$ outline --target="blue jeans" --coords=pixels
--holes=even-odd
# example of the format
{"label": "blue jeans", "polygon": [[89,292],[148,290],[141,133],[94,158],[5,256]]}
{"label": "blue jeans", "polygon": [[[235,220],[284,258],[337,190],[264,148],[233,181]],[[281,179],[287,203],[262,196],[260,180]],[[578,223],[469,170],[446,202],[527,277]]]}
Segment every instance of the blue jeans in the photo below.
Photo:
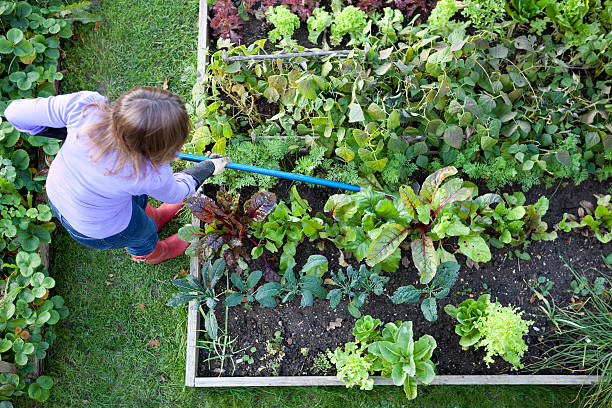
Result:
{"label": "blue jeans", "polygon": [[86,246],[96,249],[114,249],[125,248],[131,255],[138,256],[142,256],[147,255],[153,252],[158,242],[157,227],[153,219],[148,216],[145,211],[148,201],[148,195],[141,195],[132,197],[132,214],[130,222],[124,230],[116,234],[109,237],[100,239],[88,237],[76,231],[60,213],[49,199],[49,205],[55,215],[71,236],[78,242]]}

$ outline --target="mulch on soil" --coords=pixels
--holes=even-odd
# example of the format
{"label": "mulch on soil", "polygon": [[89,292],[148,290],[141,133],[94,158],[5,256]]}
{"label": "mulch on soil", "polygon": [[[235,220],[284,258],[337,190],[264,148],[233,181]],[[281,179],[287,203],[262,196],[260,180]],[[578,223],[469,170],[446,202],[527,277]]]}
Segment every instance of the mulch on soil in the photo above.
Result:
{"label": "mulch on soil", "polygon": [[[399,270],[391,274],[383,296],[369,295],[366,303],[360,310],[362,314],[381,319],[383,323],[400,320],[413,322],[415,340],[424,334],[431,334],[438,342],[432,358],[436,365],[438,374],[494,374],[511,373],[510,365],[500,358],[488,368],[482,359],[485,354],[484,349],[463,351],[459,345],[459,337],[454,333],[455,321],[442,310],[446,304],[457,304],[469,297],[475,298],[484,293],[489,293],[505,306],[510,305],[524,309],[523,318],[535,321],[525,339],[529,349],[522,361],[527,365],[540,357],[545,349],[541,342],[553,328],[540,309],[543,303],[534,298],[526,282],[535,275],[547,277],[553,284],[550,295],[557,306],[567,305],[571,301],[570,284],[574,277],[564,263],[563,258],[578,272],[592,275],[607,268],[601,257],[611,252],[611,247],[576,233],[559,233],[558,239],[548,242],[534,241],[524,250],[531,255],[531,260],[520,260],[509,254],[519,247],[491,248],[492,260],[476,269],[467,268],[464,255],[456,255],[461,266],[459,278],[447,297],[438,301],[438,319],[435,323],[425,320],[420,309],[420,303],[395,305],[384,295],[392,295],[397,287],[412,284],[420,288],[417,272],[411,261],[408,267],[400,266]],[[340,347],[346,342],[353,341],[352,330],[356,319],[348,314],[346,297],[334,311],[327,300],[315,299],[314,307],[300,307],[299,298],[275,308],[263,308],[255,303],[251,311],[239,306],[229,309],[229,334],[236,339],[235,350],[257,347],[255,353],[246,352],[254,358],[254,364],[239,363],[234,373],[226,370],[223,375],[246,376],[260,376],[279,375],[287,376],[322,375],[313,370],[313,359],[320,353]],[[551,228],[561,220],[564,212],[576,213],[580,200],[593,200],[593,194],[605,192],[608,186],[589,179],[580,185],[554,186],[550,188],[534,188],[526,194],[528,204],[534,203],[542,194],[550,198],[550,208],[544,219]],[[329,259],[329,270],[338,270],[339,249],[327,242],[322,253],[314,242],[305,241],[298,247],[296,272],[305,262],[309,255],[323,253]],[[339,192],[335,189],[312,187],[300,183],[297,190],[315,211],[321,211],[328,197]],[[266,364],[274,358],[266,353],[266,341],[272,338],[276,330],[282,333],[285,354],[276,373]],[[273,190],[279,199],[287,199],[292,184],[283,180]],[[198,376],[219,376],[217,366],[199,363]],[[248,262],[252,270],[263,270],[262,258]],[[216,312],[220,327],[224,324],[225,310],[220,304]],[[272,267],[278,268],[278,258],[265,251],[268,261]],[[242,198],[247,199],[254,190],[244,189]],[[210,185],[205,192],[212,197],[216,190]],[[340,327],[330,328],[330,324],[342,318]],[[207,350],[200,349],[200,362],[206,358]],[[443,246],[450,251],[454,250],[453,244],[448,242]],[[411,259],[410,252],[404,250],[402,254]],[[487,193],[486,188],[480,187],[479,194]],[[347,262],[355,265],[354,258],[347,258]],[[507,189],[501,192],[511,193],[518,190]],[[302,352],[303,347],[309,349],[305,357]],[[236,359],[245,353],[238,353]]]}

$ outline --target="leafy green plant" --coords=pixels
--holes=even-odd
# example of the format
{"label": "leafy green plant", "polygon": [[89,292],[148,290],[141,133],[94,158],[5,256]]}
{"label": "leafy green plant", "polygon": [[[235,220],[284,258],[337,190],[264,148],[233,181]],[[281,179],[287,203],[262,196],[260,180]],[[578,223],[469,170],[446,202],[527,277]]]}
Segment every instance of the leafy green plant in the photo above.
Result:
{"label": "leafy green plant", "polygon": [[230,279],[234,286],[239,292],[230,292],[227,296],[224,302],[225,306],[232,307],[245,302],[245,307],[250,308],[250,303],[256,301],[264,307],[275,307],[277,303],[274,297],[281,293],[281,285],[276,282],[269,282],[262,285],[256,290],[254,289],[261,279],[264,274],[260,271],[252,271],[244,281],[241,277],[239,273],[232,273]]}
{"label": "leafy green plant", "polygon": [[445,262],[438,265],[435,276],[429,285],[421,289],[417,288],[413,285],[399,287],[390,298],[394,304],[411,303],[415,303],[419,301],[422,294],[426,295],[421,305],[421,310],[427,321],[436,321],[438,317],[437,306],[437,301],[447,296],[458,277],[459,268],[459,264],[455,262]]}
{"label": "leafy green plant", "polygon": [[281,39],[289,40],[290,42],[295,29],[299,28],[300,24],[300,20],[298,16],[294,14],[284,5],[274,7],[270,7],[265,14],[268,22],[274,25],[275,28],[268,33],[269,40],[273,42],[277,42]]}
{"label": "leafy green plant", "polygon": [[373,318],[368,315],[362,317],[357,320],[353,329],[353,335],[357,341],[363,343],[367,343],[372,341],[380,337],[380,331],[378,328],[381,324],[381,320]]}
{"label": "leafy green plant", "polygon": [[537,16],[544,11],[542,5],[546,3],[546,0],[542,1],[532,0],[509,0],[506,4],[506,12],[515,20],[524,23],[529,23],[530,20]]}
{"label": "leafy green plant", "polygon": [[558,228],[565,232],[576,231],[587,237],[595,237],[604,244],[612,241],[612,210],[611,195],[599,195],[595,194],[596,202],[596,206],[591,202],[584,200],[580,202],[581,207],[578,210],[578,215],[564,213],[562,221],[558,224]]}
{"label": "leafy green plant", "polygon": [[524,312],[519,312],[511,307],[504,307],[498,302],[490,303],[490,295],[486,294],[480,296],[478,300],[468,299],[456,307],[449,305],[445,306],[445,311],[459,322],[454,331],[461,336],[460,345],[465,348],[473,345],[477,348],[484,347],[486,351],[484,360],[488,365],[493,362],[493,356],[498,355],[511,364],[513,369],[523,368],[520,360],[527,348],[523,336],[534,322],[523,320],[521,316]]}
{"label": "leafy green plant", "polygon": [[[459,247],[461,252],[476,262],[485,262],[491,259],[490,251],[484,240],[477,231],[472,231],[469,225],[465,225],[460,217],[452,213],[450,209],[453,203],[468,199],[474,194],[475,188],[459,179],[452,179],[443,184],[444,179],[457,173],[455,167],[446,167],[428,176],[423,183],[417,195],[410,186],[403,186],[400,190],[400,203],[382,202],[378,209],[380,214],[407,214],[403,217],[408,223],[387,222],[380,227],[366,251],[366,261],[368,265],[373,266],[392,254],[410,234],[413,261],[420,275],[422,283],[429,283],[435,275],[438,261],[432,238],[439,240],[447,236],[459,236]],[[397,207],[401,203],[402,207]]]}
{"label": "leafy green plant", "polygon": [[313,239],[319,236],[318,231],[324,228],[323,222],[320,218],[311,216],[312,209],[306,200],[302,199],[299,195],[296,186],[292,186],[290,200],[290,208],[281,201],[270,214],[265,222],[254,223],[250,226],[253,230],[253,236],[260,239],[266,239],[265,244],[261,242],[251,251],[251,257],[258,258],[263,252],[264,248],[273,253],[278,252],[282,248],[282,253],[280,257],[280,266],[281,270],[286,269],[295,261],[294,257],[297,250],[297,245],[303,241],[306,237]]}
{"label": "leafy green plant", "polygon": [[[189,274],[181,279],[176,279],[171,281],[177,290],[167,302],[167,306],[180,306],[188,304],[194,299],[204,319],[205,328],[207,333],[212,340],[216,340],[218,336],[218,325],[214,310],[219,300],[219,296],[216,291],[215,287],[220,279],[225,274],[226,264],[222,257],[213,262],[207,261],[203,266],[201,272],[202,282]],[[203,311],[202,304],[206,305],[208,312]]]}
{"label": "leafy green plant", "polygon": [[373,363],[373,370],[380,371],[383,377],[392,378],[395,386],[402,386],[408,399],[414,399],[417,395],[417,379],[426,385],[432,382],[435,376],[435,366],[431,359],[432,354],[437,345],[435,339],[429,335],[422,335],[417,342],[413,340],[412,322],[387,323],[382,331],[382,340],[374,342],[368,345],[368,353],[376,357]]}
{"label": "leafy green plant", "polygon": [[315,268],[323,265],[323,260],[319,258],[314,258],[312,262],[310,258],[311,265],[306,264],[299,272],[297,277],[294,271],[295,263],[292,263],[283,273],[281,281],[282,288],[281,291],[285,293],[282,297],[282,302],[285,303],[291,300],[297,295],[301,295],[301,306],[312,306],[314,301],[314,296],[325,299],[328,293],[326,289],[322,286],[323,282],[322,278],[316,274],[308,273],[313,270],[313,263]]}
{"label": "leafy green plant", "polygon": [[447,305],[444,309],[447,314],[459,322],[455,327],[455,331],[461,338],[459,343],[464,348],[474,345],[481,339],[482,335],[478,327],[478,322],[486,313],[488,308],[491,303],[489,294],[483,294],[477,300],[471,299],[465,300],[456,307],[452,305]]}
{"label": "leafy green plant", "polygon": [[367,269],[365,265],[361,265],[359,270],[354,270],[352,266],[348,266],[345,274],[340,267],[337,273],[331,272],[331,277],[328,282],[341,287],[330,290],[326,298],[330,300],[330,306],[335,309],[345,294],[349,299],[348,310],[353,317],[360,319],[361,315],[359,308],[366,302],[369,291],[379,296],[383,293],[385,284],[389,281],[390,277],[385,277]]}
{"label": "leafy green plant", "polygon": [[544,276],[537,276],[535,273],[532,278],[529,280],[528,285],[530,289],[536,293],[538,293],[543,296],[548,296],[554,283]]}
{"label": "leafy green plant", "polygon": [[383,10],[383,15],[380,19],[376,19],[375,23],[379,29],[379,36],[382,36],[382,40],[385,45],[390,44],[395,44],[398,40],[397,32],[401,31],[402,27],[402,22],[404,21],[404,17],[400,10],[392,9],[386,6]]}
{"label": "leafy green plant", "polygon": [[316,44],[318,43],[318,39],[321,33],[328,27],[332,24],[332,18],[331,14],[326,11],[322,8],[317,8],[313,10],[312,15],[307,19],[307,25],[309,33],[308,35],[308,39],[311,43]]}
{"label": "leafy green plant", "polygon": [[325,352],[320,352],[313,360],[313,364],[312,369],[315,373],[319,373],[326,376],[328,372],[331,371],[332,367],[331,363]]}
{"label": "leafy green plant", "polygon": [[338,347],[334,352],[328,351],[328,356],[331,363],[335,365],[338,379],[344,382],[347,388],[351,388],[357,384],[363,390],[371,390],[373,387],[373,380],[369,378],[369,374],[372,367],[372,363],[367,352],[365,343],[349,342],[345,344],[344,350]]}
{"label": "leafy green plant", "polygon": [[[545,196],[540,197],[535,204],[526,206],[524,205],[526,200],[524,194],[518,191],[512,195],[504,193],[505,203],[501,200],[496,206],[494,211],[490,216],[494,221],[492,228],[496,230],[499,234],[498,238],[490,239],[491,244],[500,248],[502,244],[519,245],[524,243],[530,238],[534,240],[553,240],[557,238],[556,231],[547,232],[548,226],[541,218],[547,213],[549,206],[549,201]],[[496,196],[490,196],[492,200],[497,200]]]}
{"label": "leafy green plant", "polygon": [[477,28],[490,28],[495,25],[495,23],[503,21],[505,16],[505,1],[495,0],[467,0],[463,3],[467,6],[462,11],[462,15],[468,18],[471,25]]}
{"label": "leafy green plant", "polygon": [[367,23],[367,14],[361,10],[353,6],[349,5],[338,12],[334,12],[333,21],[331,27],[331,41],[332,45],[339,45],[342,41],[344,36],[348,34],[350,37],[349,45],[357,45],[361,44],[363,36],[363,31]]}
{"label": "leafy green plant", "polygon": [[246,237],[249,225],[253,222],[263,221],[274,208],[276,201],[275,194],[265,191],[254,194],[250,199],[245,202],[242,209],[239,204],[240,194],[233,195],[222,186],[217,193],[217,202],[201,193],[193,195],[187,199],[186,205],[196,217],[206,224],[203,231],[192,225],[183,226],[179,231],[179,237],[186,241],[193,241],[191,254],[197,249],[198,255],[205,259],[209,259],[213,254],[222,253],[228,266],[238,263],[244,252],[242,240]]}
{"label": "leafy green plant", "polygon": [[428,22],[430,25],[438,27],[445,27],[453,16],[457,13],[458,9],[455,0],[440,0],[436,5],[429,17]]}

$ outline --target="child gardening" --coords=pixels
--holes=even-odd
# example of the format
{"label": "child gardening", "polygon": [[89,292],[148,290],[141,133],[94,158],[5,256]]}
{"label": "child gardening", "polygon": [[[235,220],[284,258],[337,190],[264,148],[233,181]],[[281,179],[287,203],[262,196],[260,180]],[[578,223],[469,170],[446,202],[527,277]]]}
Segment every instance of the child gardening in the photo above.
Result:
{"label": "child gardening", "polygon": [[[112,107],[99,93],[86,91],[46,98],[15,100],[5,109],[5,117],[19,131],[35,135],[48,128],[67,128],[67,137],[50,167],[46,187],[51,209],[73,238],[84,245],[97,249],[126,248],[134,260],[155,264],[184,253],[189,244],[179,239],[177,233],[160,242],[157,234],[163,225],[176,216],[186,197],[194,193],[209,176],[223,172],[230,160],[220,155],[199,163],[181,172],[173,173],[169,164],[187,140],[191,122],[179,97],[167,91],[150,87],[139,87],[123,93]],[[147,204],[149,196],[168,204],[155,208]]]}

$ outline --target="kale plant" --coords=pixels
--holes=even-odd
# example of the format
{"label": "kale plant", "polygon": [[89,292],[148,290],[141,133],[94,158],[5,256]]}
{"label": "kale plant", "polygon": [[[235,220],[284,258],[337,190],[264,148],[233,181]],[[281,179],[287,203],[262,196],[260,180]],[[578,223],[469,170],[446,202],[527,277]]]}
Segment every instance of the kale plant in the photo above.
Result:
{"label": "kale plant", "polygon": [[367,269],[364,264],[358,270],[354,270],[352,266],[348,266],[345,274],[340,267],[337,274],[331,271],[331,281],[340,288],[330,290],[326,298],[330,300],[330,305],[334,310],[338,305],[345,294],[349,299],[348,309],[351,315],[356,318],[362,317],[359,308],[366,302],[369,291],[379,296],[384,292],[384,285],[389,281],[389,277],[382,276]]}
{"label": "kale plant", "polygon": [[[182,279],[176,279],[171,281],[178,291],[172,295],[171,299],[167,303],[168,306],[179,306],[188,304],[191,300],[196,300],[199,309],[204,318],[205,330],[212,340],[216,339],[218,334],[218,325],[214,310],[219,300],[214,288],[225,272],[226,262],[221,258],[212,263],[208,261],[204,264],[201,272],[202,282],[190,275]],[[205,313],[202,307],[202,303],[206,304],[209,311]]]}
{"label": "kale plant", "polygon": [[281,285],[276,282],[268,282],[262,285],[256,290],[254,289],[261,279],[264,274],[260,271],[252,271],[244,281],[241,277],[239,273],[232,273],[230,280],[238,291],[230,291],[224,302],[226,306],[231,307],[244,303],[246,309],[250,308],[250,303],[256,301],[264,307],[275,307],[277,303],[274,297],[280,294]]}
{"label": "kale plant", "polygon": [[213,17],[210,23],[214,35],[220,38],[228,38],[235,43],[240,43],[242,36],[241,32],[244,21],[238,14],[238,10],[232,0],[217,0],[213,8]]}
{"label": "kale plant", "polygon": [[179,236],[186,241],[190,241],[195,237],[201,238],[196,244],[203,259],[209,259],[214,253],[222,253],[229,266],[236,264],[245,253],[242,240],[246,237],[250,223],[263,221],[274,208],[276,203],[276,195],[265,191],[254,194],[250,199],[246,201],[242,209],[239,204],[240,194],[235,195],[228,193],[222,185],[217,194],[217,202],[201,193],[193,195],[187,199],[187,206],[195,216],[206,224],[203,230],[190,225],[182,227],[179,231]]}
{"label": "kale plant", "polygon": [[275,28],[268,33],[269,40],[273,42],[277,42],[283,39],[290,41],[295,29],[299,28],[300,24],[300,20],[298,16],[294,14],[284,5],[269,8],[266,12],[266,17],[268,22],[274,25]]}
{"label": "kale plant", "polygon": [[459,264],[455,262],[446,262],[438,265],[436,274],[431,283],[423,289],[419,289],[412,285],[399,287],[391,297],[393,304],[414,303],[419,301],[422,294],[426,294],[426,297],[421,304],[421,310],[427,321],[434,321],[438,320],[437,304],[436,300],[439,300],[445,297],[450,293],[450,289],[455,283],[458,276],[459,268]]}
{"label": "kale plant", "polygon": [[284,294],[282,297],[282,302],[285,303],[291,300],[297,295],[301,295],[301,306],[312,306],[314,301],[314,297],[326,299],[328,292],[322,285],[324,280],[315,272],[324,265],[323,260],[327,262],[324,256],[316,255],[312,255],[296,276],[293,270],[295,266],[295,262],[289,265],[283,274],[281,281],[282,291]]}

